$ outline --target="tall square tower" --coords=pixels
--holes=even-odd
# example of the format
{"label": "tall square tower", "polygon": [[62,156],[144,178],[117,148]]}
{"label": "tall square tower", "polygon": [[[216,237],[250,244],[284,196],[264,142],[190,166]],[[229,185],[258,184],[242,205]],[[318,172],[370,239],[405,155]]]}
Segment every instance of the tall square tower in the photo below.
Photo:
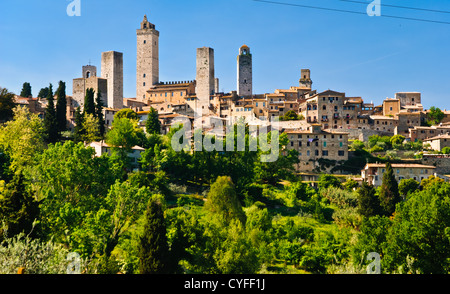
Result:
{"label": "tall square tower", "polygon": [[250,48],[244,44],[239,50],[239,54],[237,60],[238,66],[237,71],[237,94],[240,96],[252,96],[252,56],[250,52]]}
{"label": "tall square tower", "polygon": [[214,59],[214,49],[207,47],[197,48],[197,56],[196,79],[196,93],[198,101],[197,104],[197,109],[202,109],[204,114],[209,110],[210,99],[211,95],[214,95],[216,82],[215,78]]}
{"label": "tall square tower", "polygon": [[136,99],[140,101],[145,101],[147,97],[147,93],[146,92],[150,87],[159,83],[159,31],[155,30],[155,25],[149,22],[146,15],[141,23],[141,27],[137,31],[137,74]]}
{"label": "tall square tower", "polygon": [[104,105],[110,108],[121,109],[123,108],[123,53],[113,51],[112,51],[102,53],[101,70],[102,78],[107,79],[107,105]]}

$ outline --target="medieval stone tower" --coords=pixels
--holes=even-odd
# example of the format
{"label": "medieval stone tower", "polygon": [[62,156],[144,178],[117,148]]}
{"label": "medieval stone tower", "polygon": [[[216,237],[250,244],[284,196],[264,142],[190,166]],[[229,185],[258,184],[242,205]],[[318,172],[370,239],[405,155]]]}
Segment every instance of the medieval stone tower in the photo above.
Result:
{"label": "medieval stone tower", "polygon": [[147,93],[145,92],[153,85],[159,83],[159,31],[155,30],[155,25],[149,22],[146,15],[145,15],[140,27],[137,31],[137,76],[136,99],[142,101],[146,100]]}
{"label": "medieval stone tower", "polygon": [[210,102],[210,98],[215,92],[216,85],[214,65],[214,49],[207,47],[197,48],[196,87],[197,102],[196,109],[202,109],[204,114],[208,111]]}
{"label": "medieval stone tower", "polygon": [[102,78],[107,79],[107,104],[106,106],[110,108],[121,109],[123,108],[123,53],[112,51],[102,53],[101,70]]}
{"label": "medieval stone tower", "polygon": [[305,88],[311,89],[313,83],[310,76],[310,70],[308,69],[301,69],[301,77],[299,81],[300,87]]}
{"label": "medieval stone tower", "polygon": [[97,70],[96,66],[87,65],[82,67],[82,77],[80,78],[73,79],[73,92],[72,96],[74,101],[74,107],[80,107],[82,111],[84,108],[84,101],[86,93],[86,90],[90,88],[94,89],[95,93],[101,92],[101,99],[104,105],[107,105],[108,98],[107,93],[108,80],[98,77],[97,76]]}
{"label": "medieval stone tower", "polygon": [[252,96],[252,56],[250,52],[250,48],[244,44],[239,50],[239,54],[237,60],[238,67],[237,70],[237,94],[240,96]]}

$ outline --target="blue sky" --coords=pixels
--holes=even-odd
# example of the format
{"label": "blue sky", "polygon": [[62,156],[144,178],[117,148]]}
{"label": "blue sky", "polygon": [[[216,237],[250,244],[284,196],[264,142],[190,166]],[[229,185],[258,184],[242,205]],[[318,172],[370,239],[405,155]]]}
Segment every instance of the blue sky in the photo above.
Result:
{"label": "blue sky", "polygon": [[[250,47],[253,55],[254,93],[269,93],[278,88],[282,89],[298,85],[301,67],[311,69],[313,88],[322,91],[329,89],[344,92],[349,96],[361,96],[365,101],[380,104],[382,100],[401,91],[421,91],[425,108],[435,105],[450,110],[450,24],[431,23],[384,17],[377,17],[316,9],[257,2],[250,0],[158,0],[81,0],[81,17],[69,17],[65,10],[72,0],[0,0],[0,86],[19,94],[23,82],[31,82],[34,95],[49,83],[57,84],[60,79],[66,82],[68,95],[72,94],[72,79],[81,77],[81,67],[91,62],[100,72],[101,52],[113,50],[124,52],[124,96],[135,97],[136,43],[136,31],[145,13],[160,32],[160,79],[164,81],[195,80],[196,48],[206,46],[214,48],[216,76],[220,78],[220,89],[228,92],[236,89],[236,59],[239,47],[244,44]],[[365,13],[367,5],[337,0],[272,0],[280,2],[355,11]],[[450,22],[450,14],[393,8],[384,6],[381,14]],[[413,0],[409,1],[381,0],[381,4],[396,5],[450,11],[450,1],[437,0],[423,1]]]}

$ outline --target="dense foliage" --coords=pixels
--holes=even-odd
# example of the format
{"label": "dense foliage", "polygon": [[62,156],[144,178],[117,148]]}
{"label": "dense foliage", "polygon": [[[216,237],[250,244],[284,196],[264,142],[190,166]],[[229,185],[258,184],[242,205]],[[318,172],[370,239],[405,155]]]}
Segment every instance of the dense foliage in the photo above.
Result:
{"label": "dense foliage", "polygon": [[[299,154],[287,151],[288,140],[284,134],[271,138],[280,152],[278,160],[264,163],[261,159],[268,152],[259,147],[250,151],[252,137],[248,127],[229,135],[236,139],[227,151],[208,150],[205,145],[194,152],[187,144],[176,150],[172,142],[179,140],[178,133],[184,126],[173,126],[167,135],[143,132],[132,112],[114,119],[112,128],[106,131],[107,142],[114,148],[112,153],[97,157],[94,149],[86,146],[89,136],[99,130],[96,114],[77,112],[82,124],[78,131],[82,138],[46,145],[44,122],[23,108],[16,108],[13,119],[0,127],[0,260],[2,273],[15,273],[21,267],[30,273],[64,273],[68,265],[67,255],[73,251],[80,256],[81,272],[86,273],[216,273],[220,274],[263,273],[364,273],[369,262],[366,258],[371,251],[381,255],[381,268],[383,273],[449,273],[450,243],[450,184],[432,176],[419,183],[407,180],[397,183],[388,170],[380,188],[330,175],[321,175],[316,188],[298,178],[293,169]],[[137,169],[129,165],[128,154],[135,145],[146,147]],[[226,148],[228,141],[197,133],[195,144],[209,142]],[[238,149],[237,139],[246,139],[245,150]],[[402,137],[389,139],[390,144],[400,144]]]}

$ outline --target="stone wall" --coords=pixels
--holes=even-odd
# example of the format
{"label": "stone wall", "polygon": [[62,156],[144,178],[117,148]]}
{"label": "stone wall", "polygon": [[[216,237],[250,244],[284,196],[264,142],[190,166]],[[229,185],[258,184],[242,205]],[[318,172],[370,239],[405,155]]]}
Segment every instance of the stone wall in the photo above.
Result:
{"label": "stone wall", "polygon": [[108,99],[106,107],[119,109],[123,108],[123,53],[112,51],[107,52],[102,52],[102,59],[101,70],[102,78],[107,79],[108,83],[107,88],[107,93]]}
{"label": "stone wall", "polygon": [[215,87],[215,81],[214,58],[214,49],[207,47],[197,48],[197,52],[196,83],[196,93],[198,100],[197,104],[197,108],[202,109],[203,113],[207,112],[210,101],[210,96],[214,93]]}
{"label": "stone wall", "polygon": [[[136,83],[136,98],[140,101],[145,101],[147,95],[146,91],[149,90],[152,85],[159,83],[159,32],[145,19],[141,25],[141,29],[137,29],[137,60]],[[144,29],[144,24],[147,24]]]}
{"label": "stone wall", "polygon": [[242,46],[239,51],[238,62],[237,90],[239,96],[248,96],[252,95],[252,56],[248,47]]}

